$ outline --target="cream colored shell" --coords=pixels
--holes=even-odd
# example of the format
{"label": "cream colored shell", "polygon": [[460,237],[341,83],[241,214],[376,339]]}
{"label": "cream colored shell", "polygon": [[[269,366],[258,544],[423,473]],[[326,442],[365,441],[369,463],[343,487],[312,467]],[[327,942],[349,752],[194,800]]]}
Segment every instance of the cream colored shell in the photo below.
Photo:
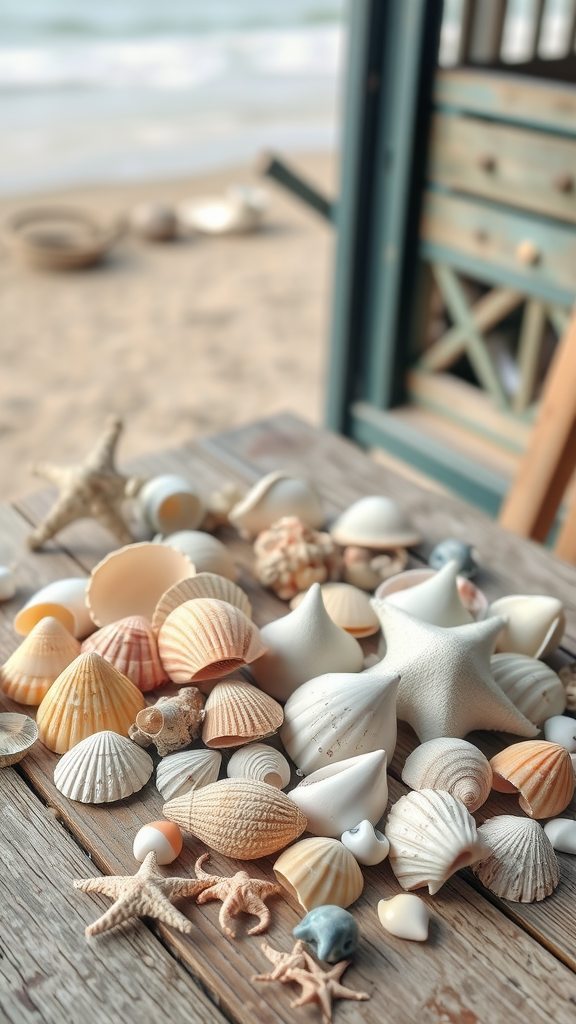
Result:
{"label": "cream colored shell", "polygon": [[352,828],[344,832],[341,837],[341,843],[352,853],[359,864],[370,866],[380,863],[388,856],[390,846],[389,842],[383,834],[373,826],[369,820],[365,819]]}
{"label": "cream colored shell", "polygon": [[492,787],[492,770],[487,759],[477,747],[465,740],[449,738],[437,738],[425,742],[417,747],[407,758],[402,773],[402,779],[413,790],[429,789],[446,791],[463,803],[471,813],[478,809],[488,798]]}
{"label": "cream colored shell", "polygon": [[564,608],[562,602],[555,598],[542,595],[510,595],[498,600],[489,606],[488,616],[500,616],[506,619],[506,624],[499,635],[496,645],[496,653],[515,653],[537,658],[545,657],[556,649],[564,633],[565,625]]}
{"label": "cream colored shell", "polygon": [[414,941],[426,941],[428,937],[429,922],[430,914],[428,908],[422,899],[412,893],[400,893],[395,896],[378,902],[377,911],[380,922],[385,930],[396,937]]}
{"label": "cream colored shell", "polygon": [[[370,601],[366,594],[359,588],[346,583],[324,583],[321,587],[322,597],[325,609],[334,623],[357,639],[364,638],[378,632],[380,627],[378,618],[371,606]],[[306,593],[300,593],[290,603],[291,610],[297,608],[305,598]]]}
{"label": "cream colored shell", "polygon": [[96,565],[91,574],[86,593],[86,600],[92,620],[100,627],[129,616],[139,615],[151,620],[160,597],[174,584],[180,580],[195,574],[195,568],[184,554],[164,545],[144,542],[126,546],[114,551]]}
{"label": "cream colored shell", "polygon": [[153,629],[158,633],[168,616],[179,606],[191,600],[202,598],[211,598],[226,602],[238,608],[250,619],[252,618],[252,607],[244,591],[227,577],[209,572],[203,572],[178,582],[162,595],[155,609],[152,621]]}
{"label": "cream colored shell", "polygon": [[280,751],[266,744],[256,743],[250,743],[237,750],[231,757],[227,767],[227,774],[229,778],[252,778],[266,783],[282,790],[290,783],[291,771],[289,763]]}
{"label": "cream colored shell", "polygon": [[388,802],[387,765],[386,753],[383,749],[339,761],[315,771],[301,782],[289,793],[289,797],[300,807],[308,819],[307,830],[315,835],[336,838],[365,818],[375,825],[383,815]]}
{"label": "cream colored shell", "polygon": [[363,892],[364,878],[356,860],[350,851],[339,841],[331,838],[315,837],[300,841],[287,849],[274,864],[274,872],[278,880],[298,901],[307,912],[319,906],[336,905],[345,909],[357,900]]}
{"label": "cream colored shell", "polygon": [[284,471],[277,471],[268,474],[255,484],[245,497],[233,507],[229,514],[229,521],[248,538],[253,538],[281,518],[288,516],[296,516],[311,527],[318,529],[322,527],[325,517],[320,497],[309,483]]}
{"label": "cream colored shell", "polygon": [[101,655],[134,683],[144,693],[161,686],[169,680],[160,660],[156,637],[148,620],[141,616],[129,616],[101,628],[82,644],[82,653],[96,652]]}
{"label": "cream colored shell", "polygon": [[501,751],[490,760],[493,773],[493,788],[501,792],[520,792],[519,805],[531,818],[553,818],[566,808],[573,796],[575,781],[570,754],[560,745],[543,740],[531,740],[519,743],[515,743]]}
{"label": "cream colored shell", "polygon": [[559,883],[560,875],[558,863],[551,843],[540,824],[532,820],[509,815],[502,815],[491,819],[478,828],[478,834],[490,849],[490,856],[481,863],[474,866],[473,871],[482,883],[499,897],[516,902],[533,902],[541,900],[552,893]]}
{"label": "cream colored shell", "polygon": [[153,768],[152,759],[143,749],[124,737],[110,731],[102,731],[89,736],[73,747],[60,759],[54,771],[54,782],[57,789],[68,799],[89,804],[107,803],[123,799],[140,790],[150,778]]}
{"label": "cream colored shell", "polygon": [[562,714],[566,707],[566,693],[560,676],[538,659],[515,653],[502,653],[491,656],[491,669],[495,680],[512,703],[531,721],[540,728],[549,717]]}
{"label": "cream colored shell", "polygon": [[[222,542],[215,537],[201,530],[181,530],[162,539],[162,543],[178,550],[187,555],[195,567],[198,574],[209,573],[235,581],[237,574],[236,566],[229,550]],[[219,596],[216,594],[205,594],[201,596]]]}
{"label": "cream colored shell", "polygon": [[15,713],[0,713],[0,768],[10,766],[22,760],[38,737],[38,729],[33,719],[26,715]]}
{"label": "cream colored shell", "polygon": [[60,674],[80,653],[80,644],[56,618],[48,616],[40,620],[0,670],[0,685],[3,692],[14,701],[27,705],[39,705],[51,685]]}
{"label": "cream colored shell", "polygon": [[379,495],[365,497],[358,500],[339,516],[330,528],[330,532],[336,542],[344,546],[353,545],[380,550],[402,547],[411,547],[419,543],[420,537],[411,527],[398,505],[391,499]]}
{"label": "cream colored shell", "polygon": [[[468,624],[473,621],[473,617],[465,608],[460,599],[457,584],[457,563],[453,560],[423,582],[411,587],[390,593],[383,601],[395,605],[416,618],[434,625],[447,628]],[[375,597],[371,603],[377,612],[381,599]]]}
{"label": "cream colored shell", "polygon": [[202,748],[202,749],[178,752],[162,758],[156,770],[156,787],[166,801],[182,796],[193,790],[217,781],[223,756],[219,752]]}
{"label": "cream colored shell", "polygon": [[204,722],[202,732],[202,740],[208,748],[219,748],[236,746],[267,737],[276,732],[282,723],[284,715],[280,704],[256,687],[240,679],[230,679],[217,684],[207,698],[204,710]]}
{"label": "cream colored shell", "polygon": [[18,634],[26,636],[41,619],[47,616],[55,617],[76,639],[82,639],[90,634],[95,628],[86,604],[86,596],[88,580],[84,578],[65,578],[50,583],[34,594],[14,618],[14,629]]}

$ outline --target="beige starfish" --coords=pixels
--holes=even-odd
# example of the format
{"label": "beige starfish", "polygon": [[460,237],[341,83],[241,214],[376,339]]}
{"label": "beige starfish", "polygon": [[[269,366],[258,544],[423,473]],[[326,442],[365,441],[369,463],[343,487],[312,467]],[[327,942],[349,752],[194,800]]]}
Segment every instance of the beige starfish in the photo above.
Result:
{"label": "beige starfish", "polygon": [[328,972],[323,971],[312,959],[308,954],[304,952],[307,968],[289,968],[281,979],[283,983],[294,982],[302,988],[299,998],[291,1002],[291,1008],[296,1008],[304,1005],[317,1003],[320,1007],[324,1024],[330,1024],[332,1017],[332,1000],[337,999],[344,999],[362,1001],[370,998],[367,993],[354,991],[340,984],[340,979],[344,972],[351,962],[350,960],[341,961]]}
{"label": "beige starfish", "polygon": [[114,464],[114,454],[123,423],[119,418],[112,416],[107,419],[104,431],[84,461],[70,467],[63,467],[50,462],[36,463],[31,471],[58,486],[59,496],[45,518],[27,538],[28,545],[33,551],[41,548],[43,544],[65,526],[78,519],[87,517],[95,519],[114,534],[122,545],[131,543],[133,538],[122,516],[121,507],[125,497],[134,497],[146,479],[137,477],[129,478],[117,473]]}
{"label": "beige starfish", "polygon": [[288,970],[294,968],[301,968],[306,969],[306,962],[304,950],[304,942],[298,939],[291,952],[286,954],[276,950],[265,942],[261,944],[261,948],[267,958],[274,966],[273,972],[253,976],[251,981],[271,981],[282,980]]}
{"label": "beige starfish", "polygon": [[147,916],[161,921],[183,932],[190,932],[192,928],[191,922],[171,904],[170,900],[182,897],[194,897],[205,887],[205,883],[194,879],[163,876],[158,870],[157,858],[155,852],[149,852],[135,876],[107,876],[74,881],[74,887],[85,892],[99,892],[114,898],[115,902],[104,915],[86,928],[86,937],[98,934],[134,917]]}
{"label": "beige starfish", "polygon": [[219,916],[219,922],[222,929],[230,938],[235,938],[235,932],[231,926],[231,918],[242,911],[258,917],[258,923],[248,930],[248,935],[259,934],[266,930],[270,922],[270,911],[264,902],[269,896],[282,893],[282,887],[264,880],[251,878],[246,871],[240,871],[231,877],[213,876],[202,870],[202,865],[211,855],[207,853],[197,859],[195,866],[195,874],[204,884],[203,890],[197,899],[197,903],[204,903],[215,899],[223,901]]}

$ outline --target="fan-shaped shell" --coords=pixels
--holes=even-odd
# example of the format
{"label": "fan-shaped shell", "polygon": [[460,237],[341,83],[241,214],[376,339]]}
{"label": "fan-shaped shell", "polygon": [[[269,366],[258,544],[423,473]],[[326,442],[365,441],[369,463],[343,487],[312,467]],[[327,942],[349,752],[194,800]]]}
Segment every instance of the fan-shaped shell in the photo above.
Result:
{"label": "fan-shaped shell", "polygon": [[[380,627],[378,618],[371,606],[369,599],[363,591],[356,587],[346,583],[324,583],[320,588],[325,609],[333,622],[357,639],[369,636],[377,632]],[[290,603],[291,610],[298,607],[306,596],[305,592],[297,595]]]}
{"label": "fan-shaped shell", "polygon": [[60,675],[49,690],[39,707],[36,719],[41,740],[49,749],[59,753],[64,753],[83,739],[97,732],[108,730],[127,736],[129,727],[145,704],[141,691],[126,677],[95,652],[79,655]]}
{"label": "fan-shaped shell", "polygon": [[195,568],[184,554],[161,544],[143,542],[125,546],[109,554],[93,568],[86,592],[86,600],[92,620],[100,627],[129,616],[140,615],[151,621],[156,606],[161,596],[175,583],[195,574]]}
{"label": "fan-shaped shell", "polygon": [[316,837],[300,841],[282,853],[274,865],[274,872],[278,880],[299,902],[307,912],[319,906],[334,905],[345,909],[360,897],[364,886],[364,878],[355,858],[341,842],[333,838]]}
{"label": "fan-shaped shell", "polygon": [[82,653],[96,652],[101,655],[134,683],[143,692],[149,691],[167,682],[168,678],[160,660],[156,637],[148,620],[141,616],[130,616],[103,627],[86,640],[82,646]]}
{"label": "fan-shaped shell", "polygon": [[48,616],[38,622],[0,670],[0,685],[3,692],[14,701],[27,705],[39,705],[51,685],[60,674],[80,653],[80,644],[56,618]]}
{"label": "fan-shaped shell", "polygon": [[[195,567],[198,574],[211,573],[235,581],[237,574],[236,566],[229,550],[222,542],[215,537],[203,531],[197,530],[182,530],[161,539],[162,543],[178,550],[188,556]],[[204,596],[219,596],[216,594],[205,594]]]}
{"label": "fan-shaped shell", "polygon": [[508,746],[490,760],[493,773],[493,788],[501,792],[520,792],[520,806],[531,818],[543,818],[554,817],[564,810],[573,797],[575,780],[570,756],[563,746],[540,740],[529,740]]}
{"label": "fan-shaped shell", "polygon": [[491,656],[491,669],[495,680],[512,703],[533,723],[540,726],[550,717],[563,714],[566,707],[566,694],[563,683],[557,674],[540,660],[519,654],[511,653],[502,653]]}
{"label": "fan-shaped shell", "polygon": [[9,766],[18,762],[25,756],[38,737],[38,729],[33,719],[26,715],[15,713],[1,713],[0,718],[0,768]]}
{"label": "fan-shaped shell", "polygon": [[218,683],[206,699],[202,739],[207,747],[215,748],[236,746],[270,736],[279,728],[283,721],[283,710],[275,700],[256,687],[242,680],[232,679]]}
{"label": "fan-shaped shell", "polygon": [[227,774],[229,778],[252,778],[282,789],[289,784],[291,776],[291,770],[288,762],[281,752],[266,744],[256,743],[250,743],[236,751],[231,757],[227,767]]}
{"label": "fan-shaped shell", "polygon": [[281,518],[289,516],[296,516],[313,528],[321,529],[325,517],[320,497],[309,483],[284,471],[277,471],[268,474],[255,484],[245,497],[233,507],[229,514],[229,521],[247,537],[253,538]]}
{"label": "fan-shaped shell", "polygon": [[50,583],[34,594],[14,618],[14,629],[18,634],[26,636],[41,619],[47,616],[55,617],[76,639],[82,639],[94,631],[94,624],[91,619],[86,604],[87,580],[83,578],[64,578]]}
{"label": "fan-shaped shell", "polygon": [[178,582],[162,595],[155,609],[152,621],[153,629],[158,633],[168,616],[179,606],[189,601],[201,598],[211,598],[226,602],[238,608],[250,619],[252,618],[252,607],[244,591],[228,578],[208,572],[204,572]]}
{"label": "fan-shaped shell", "polygon": [[217,751],[204,749],[185,751],[172,754],[162,759],[156,770],[156,787],[166,801],[170,800],[217,781],[223,756]]}
{"label": "fan-shaped shell", "polygon": [[254,859],[274,853],[299,836],[306,827],[306,817],[286,795],[275,788],[257,780],[236,778],[222,780],[193,791],[166,804],[163,809],[164,815],[182,828],[192,833],[214,850],[226,856],[241,859]]}
{"label": "fan-shaped shell", "polygon": [[140,790],[150,778],[153,768],[152,759],[143,749],[124,737],[112,731],[102,731],[89,736],[73,747],[59,760],[54,772],[54,782],[58,790],[69,799],[84,803],[93,804],[105,803],[123,799]]}
{"label": "fan-shaped shell", "polygon": [[558,863],[551,843],[540,824],[530,819],[507,815],[503,815],[491,819],[478,828],[478,833],[490,849],[490,856],[472,869],[483,885],[498,896],[516,902],[532,902],[541,900],[552,893],[558,884],[560,876]]}
{"label": "fan-shaped shell", "polygon": [[427,885],[431,895],[435,894],[453,873],[482,859],[489,854],[488,847],[478,835],[474,820],[464,805],[447,792],[423,789],[403,796],[394,804],[389,814],[385,832],[390,844],[389,858],[393,870],[402,887],[409,891]]}
{"label": "fan-shaped shell", "polygon": [[509,595],[499,599],[488,607],[488,616],[500,616],[506,619],[506,624],[499,635],[496,646],[496,653],[515,653],[537,658],[541,658],[553,652],[561,641],[566,626],[563,603],[555,598],[543,595]]}
{"label": "fan-shaped shell", "polygon": [[411,527],[398,505],[391,499],[379,495],[364,497],[355,502],[337,518],[330,529],[331,534],[338,544],[344,546],[353,545],[380,550],[401,547],[411,547],[419,543],[420,537]]}
{"label": "fan-shaped shell", "polygon": [[470,812],[474,812],[488,799],[492,786],[492,770],[488,761],[479,749],[465,740],[449,738],[437,738],[425,742],[416,748],[406,760],[402,774],[403,781],[414,790],[429,789],[446,791],[465,805]]}
{"label": "fan-shaped shell", "polygon": [[289,796],[306,814],[308,821],[307,830],[316,835],[336,838],[362,820],[367,819],[374,825],[379,821],[386,808],[388,800],[388,790],[386,770],[387,762],[385,750],[378,750],[339,761],[316,771],[303,780],[290,792]]}

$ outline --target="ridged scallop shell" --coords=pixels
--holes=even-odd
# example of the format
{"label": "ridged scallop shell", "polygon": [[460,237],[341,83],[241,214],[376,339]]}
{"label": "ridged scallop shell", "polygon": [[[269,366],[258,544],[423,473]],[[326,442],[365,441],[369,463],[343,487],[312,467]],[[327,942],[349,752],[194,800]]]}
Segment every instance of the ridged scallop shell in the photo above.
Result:
{"label": "ridged scallop shell", "polygon": [[256,687],[242,680],[230,679],[217,684],[207,698],[204,710],[204,721],[201,738],[207,747],[214,748],[237,746],[267,737],[275,733],[282,723],[284,717],[282,707],[272,698]]}
{"label": "ridged scallop shell", "polygon": [[543,740],[529,740],[513,744],[498,753],[490,761],[493,773],[493,789],[507,793],[518,791],[520,795],[519,806],[532,818],[553,818],[565,809],[573,796],[575,781],[570,754],[560,745]]}
{"label": "ridged scallop shell", "polygon": [[566,707],[566,693],[561,679],[556,673],[540,660],[519,654],[509,653],[502,653],[491,656],[491,666],[493,677],[508,698],[534,724],[541,726],[550,717],[562,714]]}
{"label": "ridged scallop shell", "polygon": [[3,692],[14,701],[27,705],[39,705],[52,684],[60,674],[80,653],[80,644],[56,618],[48,616],[40,620],[0,670],[0,686]]}
{"label": "ridged scallop shell", "polygon": [[330,838],[315,837],[297,842],[284,852],[274,864],[274,872],[278,880],[299,902],[307,912],[319,906],[334,905],[345,909],[360,897],[364,886],[364,878],[356,859],[340,841]]}
{"label": "ridged scallop shell", "polygon": [[268,745],[259,743],[250,743],[236,751],[231,757],[227,767],[227,774],[229,778],[249,778],[264,782],[281,790],[290,783],[291,770],[288,762],[281,752]]}
{"label": "ridged scallop shell", "polygon": [[[364,592],[356,587],[346,583],[334,582],[321,585],[321,590],[324,606],[328,614],[334,623],[358,639],[369,636],[377,632],[380,628],[378,618],[370,604],[370,600]],[[296,596],[290,603],[291,609],[297,608],[307,594],[304,592]]]}
{"label": "ridged scallop shell", "polygon": [[478,809],[488,798],[492,787],[492,770],[488,760],[476,746],[462,739],[438,738],[427,741],[416,748],[406,760],[402,774],[403,781],[414,790],[429,789],[446,791],[464,804],[471,813]]}
{"label": "ridged scallop shell", "polygon": [[60,675],[49,690],[39,707],[36,719],[41,740],[49,749],[59,753],[64,753],[88,736],[104,730],[110,730],[126,736],[139,711],[146,705],[141,690],[97,653],[79,655]]}
{"label": "ridged scallop shell", "polygon": [[[188,556],[195,567],[198,574],[210,573],[235,581],[237,574],[236,566],[229,550],[222,542],[215,537],[200,530],[182,530],[164,537],[160,542],[176,549]],[[206,594],[202,596],[219,596]]]}
{"label": "ridged scallop shell", "polygon": [[491,855],[481,863],[473,867],[474,873],[487,888],[501,898],[516,902],[533,902],[541,900],[552,893],[558,884],[560,877],[558,862],[552,846],[541,825],[536,821],[509,815],[503,815],[491,819],[478,828],[478,833],[487,844]]}
{"label": "ridged scallop shell", "polygon": [[9,766],[17,763],[25,756],[38,737],[38,729],[33,719],[26,715],[15,713],[1,713],[0,718],[0,768]]}
{"label": "ridged scallop shell", "polygon": [[178,582],[162,595],[155,609],[151,625],[157,634],[168,616],[179,606],[187,602],[201,598],[211,598],[226,602],[238,608],[250,619],[252,618],[252,607],[244,591],[228,578],[212,573],[205,572]]}
{"label": "ridged scallop shell", "polygon": [[255,859],[277,852],[301,834],[306,829],[306,817],[284,793],[260,781],[234,778],[222,780],[191,792],[164,805],[163,812],[167,818],[196,836],[214,850],[226,856],[241,859]]}
{"label": "ridged scallop shell", "polygon": [[537,658],[541,658],[553,652],[560,642],[564,633],[565,625],[564,607],[561,601],[555,598],[543,595],[508,595],[491,604],[488,609],[488,617],[500,616],[506,619],[506,624],[497,638],[496,653],[515,653]]}
{"label": "ridged scallop shell", "polygon": [[103,627],[86,640],[82,646],[82,653],[97,652],[125,675],[144,693],[168,682],[168,677],[160,660],[156,637],[148,620],[140,616],[130,616]]}
{"label": "ridged scallop shell", "polygon": [[73,747],[60,759],[54,771],[54,782],[57,789],[68,799],[89,804],[106,803],[126,798],[141,789],[152,775],[153,761],[143,749],[117,733],[106,730],[89,736]]}
{"label": "ridged scallop shell", "polygon": [[330,528],[330,532],[337,543],[343,546],[353,545],[380,550],[402,547],[411,547],[419,543],[420,537],[410,526],[398,505],[392,499],[377,495],[359,499],[340,515]]}
{"label": "ridged scallop shell", "polygon": [[198,789],[217,781],[223,756],[219,752],[205,749],[200,749],[174,753],[162,759],[156,770],[156,786],[163,797],[167,801],[184,795],[192,790]]}
{"label": "ridged scallop shell", "polygon": [[241,610],[219,599],[199,598],[180,605],[170,613],[159,632],[158,641],[161,660],[171,680],[176,683],[201,682],[219,678],[253,661],[266,651],[257,628]]}
{"label": "ridged scallop shell", "polygon": [[92,619],[99,628],[128,616],[141,615],[151,621],[156,605],[163,594],[177,582],[195,574],[195,568],[184,554],[164,545],[143,542],[125,546],[112,552],[93,568],[86,592],[86,602]]}
{"label": "ridged scallop shell", "polygon": [[434,895],[453,873],[472,864],[488,855],[488,848],[478,835],[474,820],[464,805],[446,791],[423,790],[409,793],[401,798],[392,806],[384,832],[390,843],[389,859],[395,875],[404,889],[409,891],[427,885],[430,894]]}
{"label": "ridged scallop shell", "polygon": [[243,499],[232,508],[229,514],[229,521],[246,537],[253,538],[280,519],[289,516],[296,516],[313,528],[318,529],[322,527],[325,517],[320,497],[315,490],[308,482],[285,471],[277,471],[268,474],[257,482]]}

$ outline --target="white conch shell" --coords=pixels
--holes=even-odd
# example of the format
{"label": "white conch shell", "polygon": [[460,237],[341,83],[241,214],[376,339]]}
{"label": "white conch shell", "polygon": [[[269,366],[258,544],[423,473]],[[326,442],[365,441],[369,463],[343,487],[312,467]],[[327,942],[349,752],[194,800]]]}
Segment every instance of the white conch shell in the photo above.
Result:
{"label": "white conch shell", "polygon": [[496,653],[515,653],[537,658],[545,657],[556,649],[564,633],[565,625],[564,607],[561,601],[552,597],[541,595],[511,595],[499,599],[489,606],[488,617],[501,616],[508,621],[498,637],[495,649]]}
{"label": "white conch shell", "polygon": [[541,900],[552,893],[558,884],[560,876],[558,863],[550,840],[539,822],[506,814],[488,820],[477,831],[489,848],[490,856],[481,863],[473,867],[474,873],[485,886],[498,896],[514,902],[533,902]]}
{"label": "white conch shell", "polygon": [[39,705],[54,681],[60,674],[80,653],[80,644],[56,618],[47,616],[34,626],[22,643],[13,653],[0,670],[0,689],[14,701],[27,705]]}
{"label": "white conch shell", "polygon": [[366,819],[342,834],[341,841],[346,848],[352,853],[359,864],[370,866],[380,863],[388,856],[390,845],[385,836],[373,826],[371,822]]}
{"label": "white conch shell", "polygon": [[194,565],[198,574],[209,573],[224,577],[232,581],[236,580],[237,572],[235,563],[227,547],[215,537],[203,531],[197,530],[181,530],[162,538],[160,542],[184,553]]}
{"label": "white conch shell", "polygon": [[388,817],[385,833],[390,843],[390,864],[403,889],[410,890],[427,885],[431,895],[435,894],[453,873],[482,859],[489,855],[489,850],[485,842],[479,837],[474,820],[461,802],[445,791],[419,790],[401,797],[393,806]]}
{"label": "white conch shell", "polygon": [[385,673],[380,662],[372,668],[360,673],[327,673],[307,682],[297,689],[285,705],[283,726],[280,731],[280,737],[289,756],[305,775],[353,755],[384,749],[390,761],[395,750],[397,728],[396,713],[396,701],[399,677]]}
{"label": "white conch shell", "polygon": [[560,715],[556,715],[547,719],[544,724],[544,735],[546,740],[557,744],[563,747],[570,753],[576,753],[576,720],[570,716]]}
{"label": "white conch shell", "polygon": [[237,750],[231,757],[227,767],[227,774],[229,778],[239,777],[256,779],[280,789],[284,788],[290,783],[291,771],[289,763],[280,751],[266,744],[260,743],[250,743]]}
{"label": "white conch shell", "polygon": [[[473,617],[464,607],[460,599],[457,584],[457,562],[451,561],[428,579],[415,586],[393,592],[383,600],[402,609],[421,621],[446,628],[467,624],[473,622]],[[378,611],[381,598],[372,598],[372,605]]]}
{"label": "white conch shell", "polygon": [[562,714],[566,708],[566,693],[560,676],[540,660],[523,655],[511,653],[502,653],[491,656],[491,667],[494,679],[512,703],[531,721],[540,728],[549,717]]}
{"label": "white conch shell", "polygon": [[[380,627],[378,618],[371,606],[368,596],[357,587],[346,583],[333,582],[321,584],[322,597],[326,611],[334,623],[357,639],[363,638],[377,633]],[[298,607],[306,597],[306,591],[295,596],[289,604],[292,610]]]}
{"label": "white conch shell", "polygon": [[336,762],[315,771],[296,786],[288,795],[307,816],[307,830],[313,834],[338,839],[342,833],[356,824],[359,818],[368,820],[374,825],[380,820],[386,808],[388,800],[388,790],[386,770],[387,763],[385,750],[378,750]]}
{"label": "white conch shell", "polygon": [[167,802],[190,791],[217,781],[223,756],[219,752],[203,748],[196,750],[183,751],[171,754],[161,760],[156,770],[156,787]]}
{"label": "white conch shell", "polygon": [[21,635],[27,635],[42,618],[49,616],[56,618],[76,639],[82,639],[89,635],[96,627],[90,617],[86,602],[87,578],[65,578],[50,583],[33,595],[16,616],[14,622],[14,630]]}
{"label": "white conch shell", "polygon": [[173,534],[177,531],[186,530],[194,530],[201,524],[205,511],[203,501],[195,486],[187,479],[175,474],[164,474],[150,478],[138,492],[137,502],[143,516],[152,529],[164,535]]}
{"label": "white conch shell", "polygon": [[402,547],[411,547],[419,543],[420,537],[411,527],[398,505],[391,499],[379,495],[363,497],[354,503],[336,519],[329,530],[335,541],[343,546],[353,545],[380,550]]}
{"label": "white conch shell", "polygon": [[357,900],[363,891],[364,879],[355,857],[338,840],[321,837],[314,837],[297,842],[286,849],[274,864],[273,869],[278,880],[299,902],[307,912],[319,906],[334,905],[345,909]]}
{"label": "white conch shell", "polygon": [[288,516],[295,516],[317,530],[323,526],[325,516],[320,497],[309,483],[284,471],[276,471],[268,474],[255,484],[245,497],[233,507],[229,514],[229,520],[245,537],[253,538],[281,518]]}
{"label": "white conch shell", "polygon": [[151,621],[158,600],[173,584],[189,576],[195,575],[195,569],[187,556],[167,546],[146,542],[142,542],[125,546],[112,552],[94,567],[86,590],[86,600],[92,620],[100,627],[129,616],[140,615]]}
{"label": "white conch shell", "polygon": [[284,701],[304,682],[330,671],[359,672],[363,664],[363,652],[357,641],[332,621],[324,606],[320,585],[316,583],[310,588],[301,604],[289,614],[263,626],[260,633],[263,644],[268,648],[267,652],[252,665],[251,671],[262,690],[279,700]]}
{"label": "white conch shell", "polygon": [[102,731],[89,736],[74,746],[60,759],[54,771],[54,782],[57,789],[69,799],[84,803],[94,804],[105,803],[123,799],[140,790],[150,778],[153,768],[153,761],[145,751],[130,740],[112,731]]}
{"label": "white conch shell", "polygon": [[396,937],[416,941],[426,941],[428,937],[429,920],[430,916],[428,908],[421,898],[411,893],[401,893],[389,899],[379,901],[377,907],[378,917],[385,930]]}
{"label": "white conch shell", "polygon": [[576,854],[576,821],[572,819],[557,818],[546,823],[544,830],[554,849],[564,853],[572,854]]}
{"label": "white conch shell", "polygon": [[437,738],[425,742],[416,748],[407,758],[402,773],[402,780],[413,790],[429,789],[446,791],[463,803],[471,813],[478,809],[488,798],[492,787],[492,770],[489,762],[482,752],[472,744],[462,739],[448,738]]}

